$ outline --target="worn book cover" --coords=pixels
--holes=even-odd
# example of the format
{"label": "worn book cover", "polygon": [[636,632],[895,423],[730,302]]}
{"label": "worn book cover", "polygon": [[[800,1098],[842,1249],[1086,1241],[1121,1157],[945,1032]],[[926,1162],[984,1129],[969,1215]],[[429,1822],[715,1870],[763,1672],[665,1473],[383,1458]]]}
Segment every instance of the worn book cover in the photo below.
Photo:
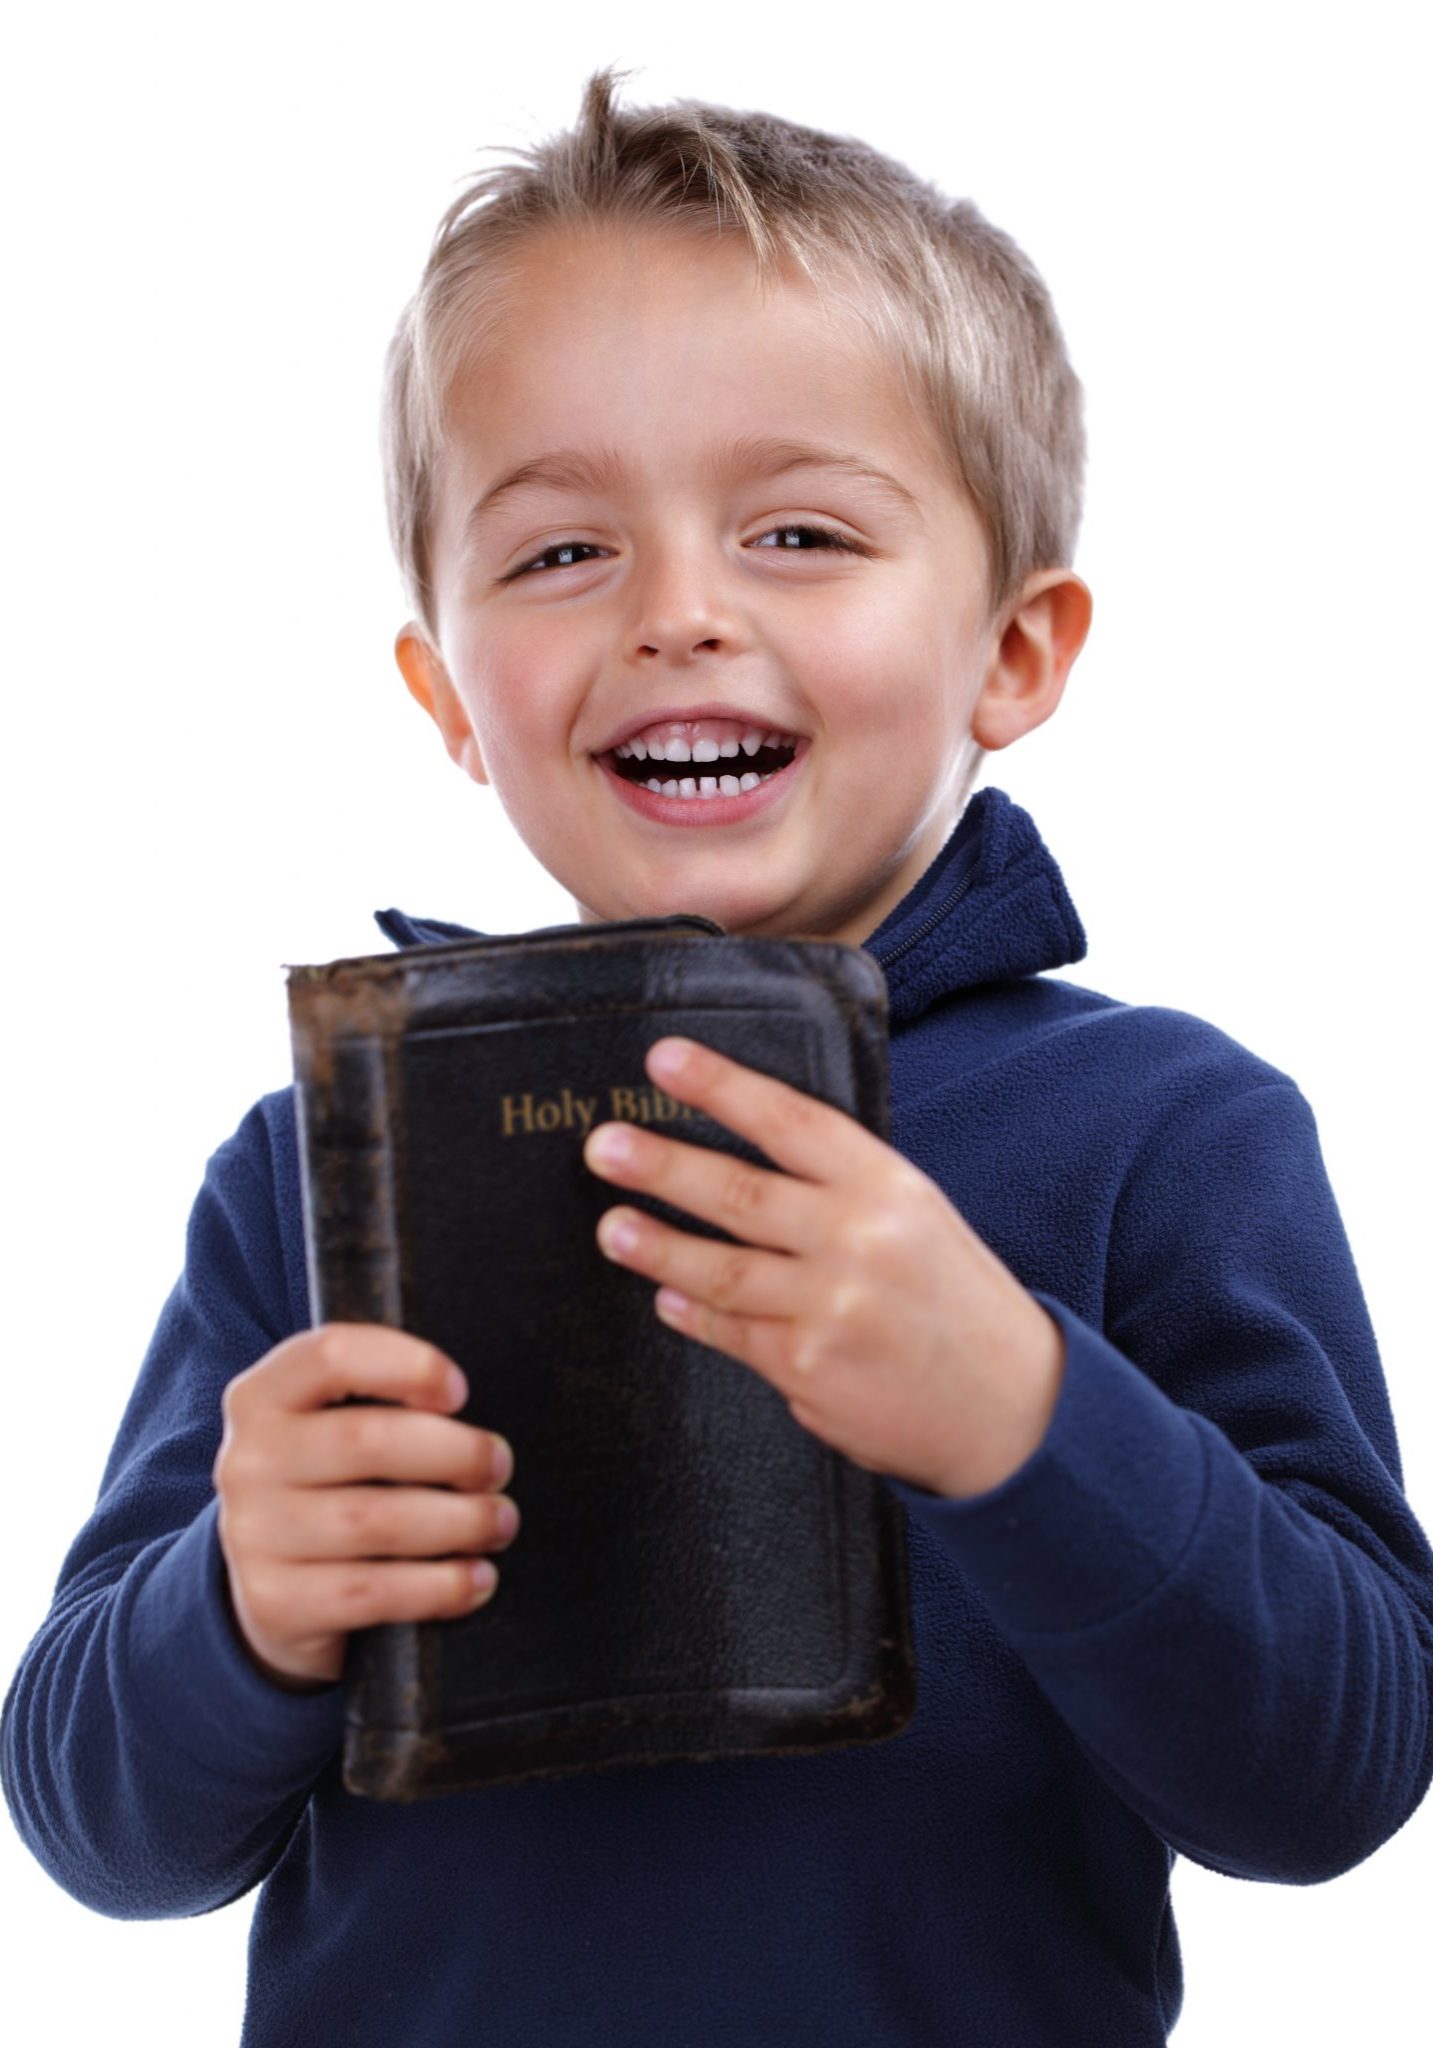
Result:
{"label": "worn book cover", "polygon": [[490,1601],[466,1617],[355,1631],[347,1651],[344,1783],[352,1792],[401,1801],[576,1770],[823,1749],[895,1736],[914,1712],[915,1673],[903,1515],[886,1486],[794,1422],[781,1395],[746,1365],[665,1327],[652,1310],[654,1283],[603,1258],[594,1235],[601,1212],[619,1198],[695,1234],[731,1241],[723,1231],[651,1197],[605,1184],[583,1162],[582,1138],[597,1122],[624,1117],[772,1168],[765,1154],[651,1084],[644,1049],[664,1034],[685,1034],[839,1107],[889,1137],[885,983],[872,956],[837,941],[734,938],[703,918],[668,917],[465,940],[287,970],[312,1321],[386,1322],[433,1341],[464,1368],[471,1394],[463,1417],[511,1441],[522,1524]]}

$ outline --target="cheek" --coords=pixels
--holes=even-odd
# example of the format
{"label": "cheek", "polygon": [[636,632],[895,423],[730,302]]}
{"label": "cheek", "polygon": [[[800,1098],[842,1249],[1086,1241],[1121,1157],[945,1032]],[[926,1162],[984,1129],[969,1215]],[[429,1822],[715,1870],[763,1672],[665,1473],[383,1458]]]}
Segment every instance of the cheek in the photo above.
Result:
{"label": "cheek", "polygon": [[562,742],[563,720],[560,689],[555,688],[550,665],[488,646],[481,653],[465,651],[461,660],[459,688],[467,715],[494,781],[500,785],[533,774]]}
{"label": "cheek", "polygon": [[812,670],[812,688],[824,720],[852,746],[854,759],[891,771],[915,749],[927,750],[933,738],[933,702],[937,670],[920,641],[877,628],[847,637],[824,671]]}

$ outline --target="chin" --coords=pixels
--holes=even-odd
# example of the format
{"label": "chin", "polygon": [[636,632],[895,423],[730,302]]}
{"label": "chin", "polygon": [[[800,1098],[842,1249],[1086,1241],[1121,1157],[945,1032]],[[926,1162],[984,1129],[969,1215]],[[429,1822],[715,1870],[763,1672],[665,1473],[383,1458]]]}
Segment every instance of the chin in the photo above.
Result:
{"label": "chin", "polygon": [[759,935],[759,928],[768,920],[777,918],[779,913],[772,909],[753,910],[749,903],[716,893],[672,888],[637,897],[629,906],[597,909],[582,906],[582,922],[606,922],[685,915],[701,917],[720,925],[725,933]]}

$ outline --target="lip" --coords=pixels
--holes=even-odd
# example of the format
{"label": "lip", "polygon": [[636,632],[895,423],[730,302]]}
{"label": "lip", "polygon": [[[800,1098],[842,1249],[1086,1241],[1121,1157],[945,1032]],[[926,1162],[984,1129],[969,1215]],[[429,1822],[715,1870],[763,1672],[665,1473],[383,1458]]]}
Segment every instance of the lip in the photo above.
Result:
{"label": "lip", "polygon": [[670,721],[694,721],[700,719],[726,719],[742,721],[749,728],[790,733],[801,739],[791,726],[733,703],[712,701],[699,704],[655,708],[632,718],[617,729],[598,747],[591,750],[596,755],[606,753],[652,725]]}
{"label": "lip", "polygon": [[[739,823],[766,811],[783,801],[799,778],[811,744],[809,738],[801,736],[790,765],[759,784],[754,790],[735,796],[671,798],[650,791],[642,784],[624,779],[602,757],[597,759],[598,768],[620,799],[637,814],[659,824],[683,827],[719,826]],[[694,715],[713,716],[718,714],[708,712]]]}

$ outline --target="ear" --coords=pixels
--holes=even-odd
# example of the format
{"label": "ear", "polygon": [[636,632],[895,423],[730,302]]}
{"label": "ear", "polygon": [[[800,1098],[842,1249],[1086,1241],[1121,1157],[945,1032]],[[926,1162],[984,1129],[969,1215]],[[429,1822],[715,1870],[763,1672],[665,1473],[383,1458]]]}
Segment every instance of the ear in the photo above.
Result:
{"label": "ear", "polygon": [[1068,674],[1085,641],[1091,621],[1093,600],[1086,583],[1067,569],[1038,571],[1026,580],[1001,630],[970,725],[977,744],[990,751],[1000,750],[1046,721],[1059,705]]}
{"label": "ear", "polygon": [[411,620],[399,631],[395,643],[395,658],[409,692],[437,724],[450,757],[476,781],[485,784],[489,781],[468,717],[439,653],[431,644],[420,625]]}

